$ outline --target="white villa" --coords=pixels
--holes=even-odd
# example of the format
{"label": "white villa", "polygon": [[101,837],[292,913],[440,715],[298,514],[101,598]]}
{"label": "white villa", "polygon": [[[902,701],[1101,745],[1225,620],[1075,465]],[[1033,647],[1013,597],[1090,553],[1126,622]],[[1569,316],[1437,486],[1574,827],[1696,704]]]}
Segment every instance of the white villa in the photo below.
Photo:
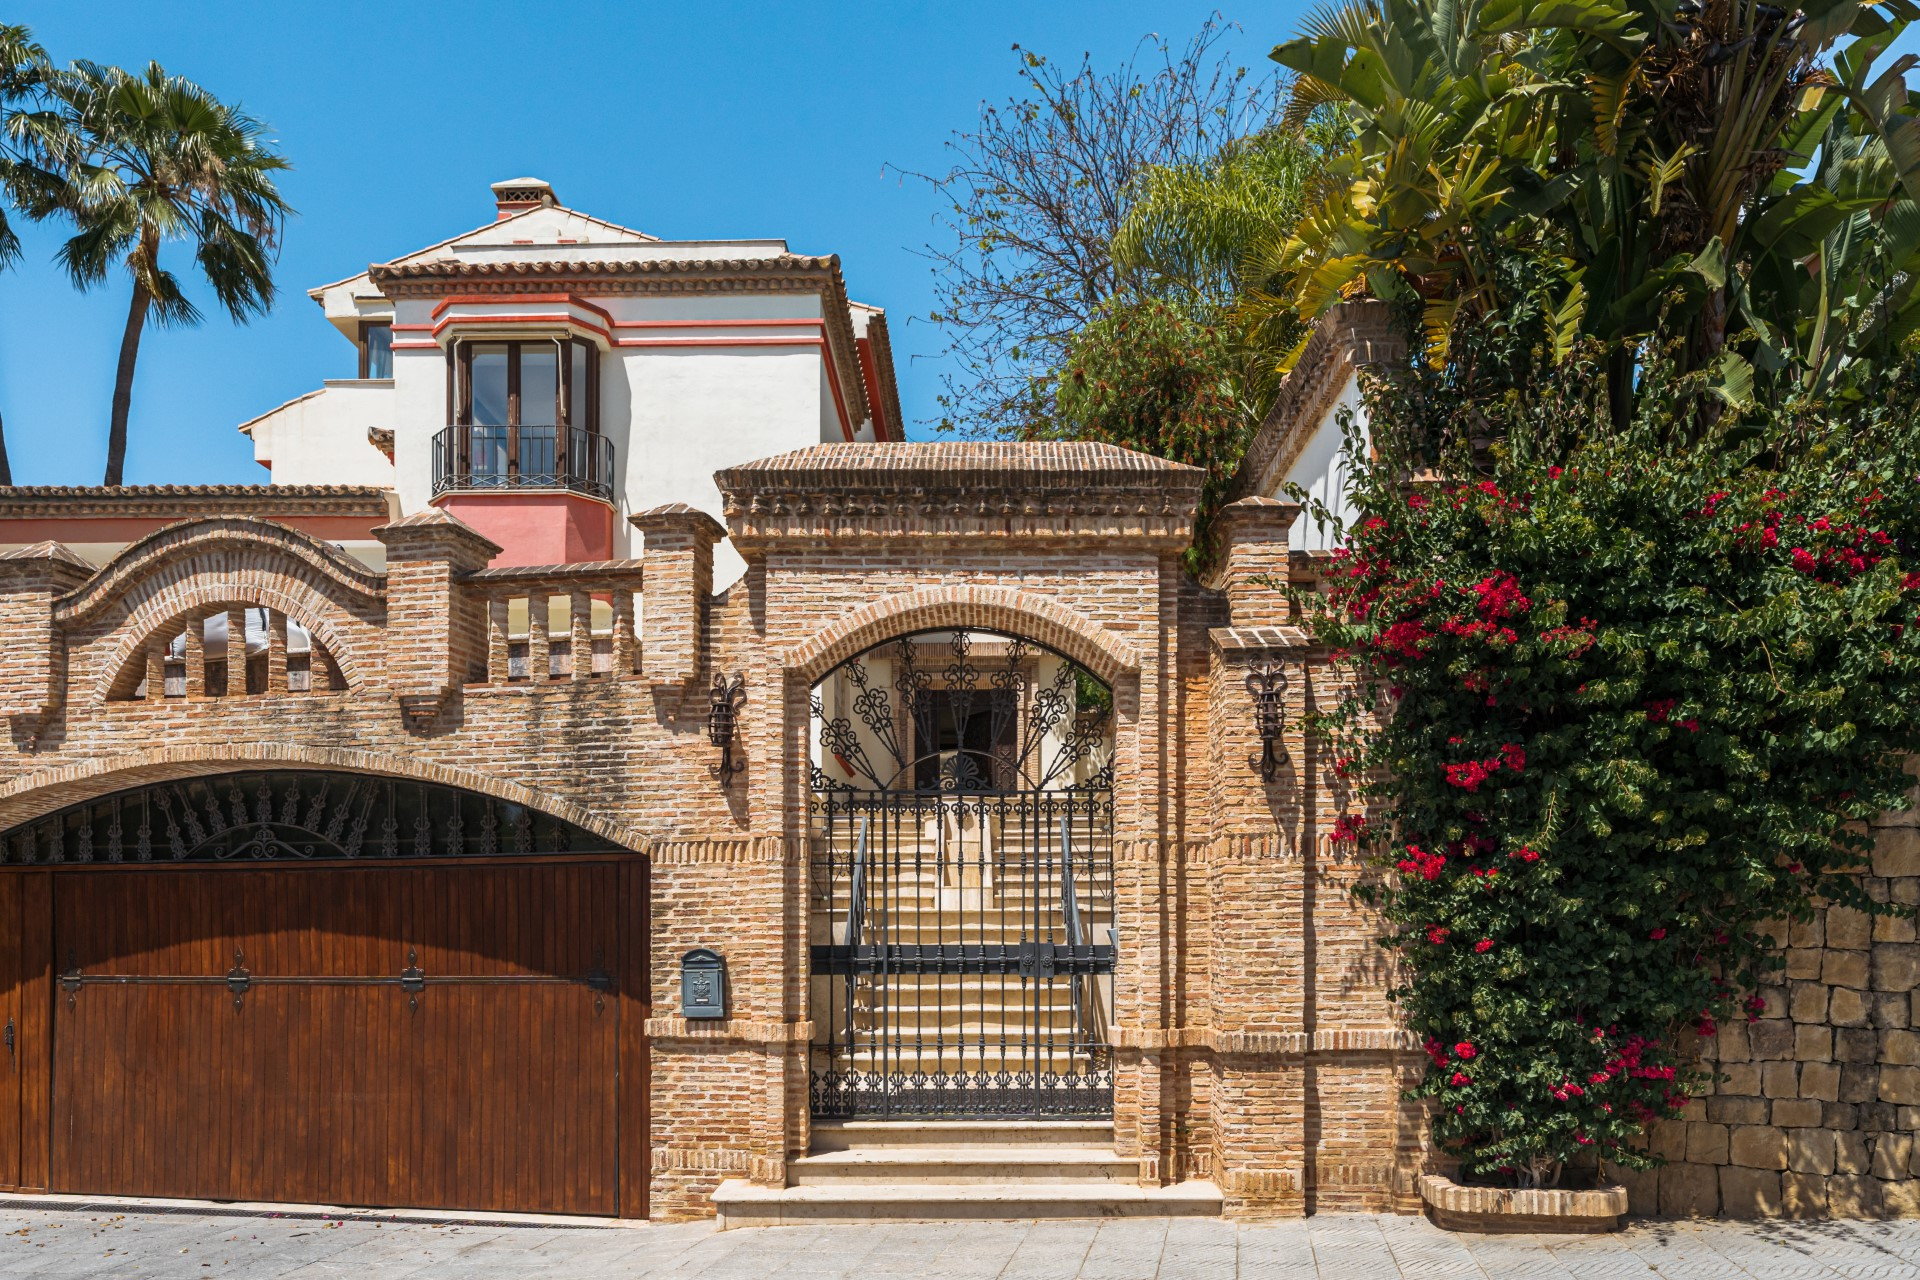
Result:
{"label": "white villa", "polygon": [[[720,468],[822,442],[902,439],[898,398],[884,311],[848,300],[837,257],[796,255],[780,239],[667,241],[566,208],[544,180],[525,178],[493,184],[494,222],[309,292],[331,322],[357,349],[356,377],[337,379],[241,425],[275,485],[355,485],[392,489],[401,515],[442,506],[505,548],[496,565],[556,564],[621,558],[632,554],[630,513],[680,501],[721,514],[713,473]],[[718,580],[736,577],[740,561],[723,547]]]}

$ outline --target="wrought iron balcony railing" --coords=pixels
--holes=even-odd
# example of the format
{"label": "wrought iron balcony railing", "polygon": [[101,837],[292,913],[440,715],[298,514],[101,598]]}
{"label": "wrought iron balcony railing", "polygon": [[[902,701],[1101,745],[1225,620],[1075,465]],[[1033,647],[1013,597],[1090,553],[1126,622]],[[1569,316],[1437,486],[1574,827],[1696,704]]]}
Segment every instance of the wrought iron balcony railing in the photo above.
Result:
{"label": "wrought iron balcony railing", "polygon": [[433,493],[513,489],[565,489],[611,500],[614,480],[614,450],[609,438],[583,429],[546,426],[462,424],[446,427],[434,436]]}

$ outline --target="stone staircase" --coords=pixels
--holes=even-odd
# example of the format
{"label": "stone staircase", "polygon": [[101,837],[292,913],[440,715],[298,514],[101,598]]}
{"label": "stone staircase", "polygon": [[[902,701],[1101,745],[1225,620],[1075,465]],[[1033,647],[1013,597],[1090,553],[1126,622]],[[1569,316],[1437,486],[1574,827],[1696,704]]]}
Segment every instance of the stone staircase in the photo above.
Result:
{"label": "stone staircase", "polygon": [[1139,1161],[1114,1154],[1112,1125],[1101,1121],[848,1121],[815,1123],[812,1153],[789,1164],[789,1187],[773,1189],[738,1180],[724,1182],[713,1194],[721,1228],[809,1223],[914,1220],[1216,1216],[1221,1210],[1222,1196],[1211,1183],[1195,1181],[1168,1187],[1139,1185]]}

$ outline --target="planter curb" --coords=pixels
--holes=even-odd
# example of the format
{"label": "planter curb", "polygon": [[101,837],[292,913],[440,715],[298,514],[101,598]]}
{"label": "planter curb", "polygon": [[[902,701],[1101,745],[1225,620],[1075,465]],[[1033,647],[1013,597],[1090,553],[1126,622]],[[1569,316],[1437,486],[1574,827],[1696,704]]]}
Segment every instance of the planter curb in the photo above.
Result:
{"label": "planter curb", "polygon": [[1628,1208],[1628,1190],[1619,1186],[1588,1190],[1529,1190],[1461,1185],[1442,1175],[1423,1174],[1418,1187],[1432,1222],[1444,1229],[1465,1232],[1567,1234],[1601,1233],[1616,1230]]}

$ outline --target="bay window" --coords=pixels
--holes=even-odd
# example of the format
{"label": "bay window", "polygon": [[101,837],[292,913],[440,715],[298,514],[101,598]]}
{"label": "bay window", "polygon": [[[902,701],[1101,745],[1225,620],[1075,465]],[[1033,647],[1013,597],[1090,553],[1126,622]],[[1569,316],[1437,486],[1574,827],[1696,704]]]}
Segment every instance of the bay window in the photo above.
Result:
{"label": "bay window", "polygon": [[611,496],[611,448],[598,431],[599,354],[591,343],[571,338],[526,338],[497,341],[465,340],[455,343],[449,362],[449,428],[437,438],[435,489],[560,488]]}

